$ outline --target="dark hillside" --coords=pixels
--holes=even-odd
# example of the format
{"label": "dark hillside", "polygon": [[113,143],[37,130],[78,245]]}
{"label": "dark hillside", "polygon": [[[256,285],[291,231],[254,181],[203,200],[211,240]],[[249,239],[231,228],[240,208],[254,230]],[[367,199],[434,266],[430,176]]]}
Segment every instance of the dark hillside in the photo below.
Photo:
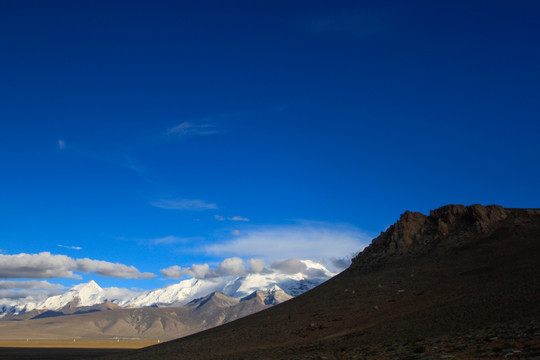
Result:
{"label": "dark hillside", "polygon": [[540,209],[506,209],[496,206],[463,206],[451,205],[432,211],[430,215],[405,212],[398,222],[374,240],[371,245],[355,258],[350,268],[317,288],[294,299],[262,312],[204,332],[156,346],[120,355],[114,359],[273,359],[334,358],[338,359],[389,358],[463,358],[490,357],[539,358],[540,351]]}

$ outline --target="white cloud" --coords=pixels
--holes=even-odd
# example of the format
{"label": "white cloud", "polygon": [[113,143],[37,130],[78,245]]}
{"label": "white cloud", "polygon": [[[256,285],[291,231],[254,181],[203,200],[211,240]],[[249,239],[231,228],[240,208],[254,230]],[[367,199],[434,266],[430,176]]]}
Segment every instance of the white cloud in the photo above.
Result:
{"label": "white cloud", "polygon": [[248,271],[251,273],[259,273],[263,271],[264,269],[265,264],[264,259],[250,259],[246,261],[250,269]]}
{"label": "white cloud", "polygon": [[64,140],[60,139],[59,138],[57,142],[58,144],[58,148],[59,150],[63,150],[65,148],[65,144]]}
{"label": "white cloud", "polygon": [[188,276],[202,279],[205,278],[211,278],[225,276],[239,276],[247,274],[244,262],[240,257],[225,258],[215,269],[211,269],[209,264],[194,264],[188,268],[181,268],[180,266],[176,265],[161,270],[161,274],[166,277],[173,278],[180,278],[187,275]]}
{"label": "white cloud", "polygon": [[232,234],[236,236],[240,236],[241,234],[242,233],[238,230],[236,229],[232,231]]}
{"label": "white cloud", "polygon": [[65,248],[73,250],[82,250],[82,248],[78,246],[68,246],[59,244],[56,246],[63,248]]}
{"label": "white cloud", "polygon": [[147,279],[156,276],[150,273],[142,273],[134,267],[122,264],[90,259],[76,259],[63,255],[54,255],[48,252],[43,252],[36,254],[28,254],[24,253],[13,255],[6,255],[0,254],[0,278],[34,278],[38,279],[53,278],[82,278],[75,272],[81,272],[85,273],[92,272],[101,275],[111,277],[124,278]]}
{"label": "white cloud", "polygon": [[349,225],[339,225],[316,222],[303,222],[294,225],[276,226],[270,226],[243,230],[240,236],[218,243],[206,246],[206,251],[213,255],[252,256],[272,261],[285,258],[310,259],[316,260],[346,257],[361,250],[370,243],[370,238],[362,233],[359,229]]}
{"label": "white cloud", "polygon": [[245,267],[244,263],[242,259],[237,257],[228,258],[221,262],[216,269],[216,273],[223,276],[234,275],[238,276],[239,275],[243,275],[245,272]]}
{"label": "white cloud", "polygon": [[42,300],[48,297],[58,295],[64,292],[61,290],[30,290],[24,289],[22,290],[0,289],[0,304],[7,300],[23,299],[24,298],[28,300],[33,301],[40,299]]}
{"label": "white cloud", "polygon": [[285,274],[293,274],[300,273],[304,272],[307,268],[305,264],[298,259],[289,259],[285,260],[279,260],[272,263],[271,268],[279,271]]}
{"label": "white cloud", "polygon": [[180,210],[201,211],[214,209],[218,208],[216,204],[206,202],[202,200],[180,199],[182,200],[167,200],[163,199],[150,203],[154,207],[170,210]]}
{"label": "white cloud", "polygon": [[161,274],[165,277],[170,278],[181,278],[185,275],[180,266],[176,265],[175,265],[168,268],[164,269],[161,270]]}
{"label": "white cloud", "polygon": [[65,287],[61,285],[49,283],[48,281],[40,281],[33,280],[29,281],[0,281],[0,289],[29,289],[33,290],[42,289],[42,290],[46,289],[50,290],[51,289],[62,289]]}
{"label": "white cloud", "polygon": [[210,135],[218,133],[219,131],[216,125],[212,123],[196,123],[185,121],[167,130],[168,135],[187,136],[193,135],[194,136],[199,136]]}
{"label": "white cloud", "polygon": [[225,217],[224,217],[220,215],[215,215],[214,218],[219,221],[224,221],[226,220]]}
{"label": "white cloud", "polygon": [[92,272],[103,276],[128,279],[149,279],[155,277],[155,275],[151,273],[142,273],[137,269],[135,267],[117,263],[113,263],[100,260],[94,260],[86,258],[82,259],[77,259],[77,271],[86,272]]}
{"label": "white cloud", "polygon": [[60,294],[65,287],[59,284],[54,284],[47,281],[41,281],[31,280],[29,281],[0,281],[0,299],[9,299],[9,300],[25,298],[42,298]]}
{"label": "white cloud", "polygon": [[209,265],[207,264],[193,264],[191,268],[185,269],[183,271],[186,275],[197,278],[201,278],[201,279],[209,277],[216,277],[215,273],[211,271]]}
{"label": "white cloud", "polygon": [[0,254],[0,278],[54,278],[58,277],[65,278],[81,278],[73,273],[77,267],[76,261],[73,259],[64,255],[53,255],[47,252],[43,252],[38,254],[27,254],[23,253],[14,255],[6,255]]}
{"label": "white cloud", "polygon": [[[161,274],[165,277],[170,278],[181,278],[185,276],[201,279],[218,279],[221,281],[228,281],[235,277],[245,276],[249,274],[273,274],[273,276],[281,277],[296,274],[300,274],[304,277],[309,279],[318,278],[326,278],[332,275],[324,266],[310,261],[299,260],[295,258],[283,260],[278,260],[273,262],[270,268],[266,268],[264,260],[252,258],[245,261],[239,257],[226,258],[214,268],[207,264],[194,264],[188,268],[183,268],[177,265],[171,266],[161,270]],[[248,266],[246,270],[246,262]]]}

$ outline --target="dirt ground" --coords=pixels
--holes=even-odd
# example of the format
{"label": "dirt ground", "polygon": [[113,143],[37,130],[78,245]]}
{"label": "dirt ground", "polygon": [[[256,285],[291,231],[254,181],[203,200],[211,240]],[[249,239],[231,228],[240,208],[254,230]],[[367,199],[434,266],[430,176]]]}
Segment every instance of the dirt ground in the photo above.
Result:
{"label": "dirt ground", "polygon": [[95,349],[73,348],[30,348],[0,347],[0,360],[63,360],[88,359],[100,357],[108,355],[117,355],[128,350],[124,349]]}
{"label": "dirt ground", "polygon": [[76,339],[75,341],[71,340],[7,340],[9,341],[0,340],[0,348],[74,348],[97,349],[137,349],[157,344],[160,341],[146,340],[87,340]]}
{"label": "dirt ground", "polygon": [[137,349],[157,344],[157,341],[150,341],[146,340],[142,341],[130,340],[84,340],[76,339],[76,341],[70,340],[18,340],[0,341],[0,360],[60,360],[87,359],[111,355],[117,355],[128,350]]}

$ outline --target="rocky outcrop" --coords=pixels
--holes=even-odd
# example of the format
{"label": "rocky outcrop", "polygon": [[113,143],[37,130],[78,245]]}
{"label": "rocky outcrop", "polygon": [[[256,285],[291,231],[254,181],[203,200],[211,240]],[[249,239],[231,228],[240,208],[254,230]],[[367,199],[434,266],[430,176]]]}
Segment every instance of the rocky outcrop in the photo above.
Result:
{"label": "rocky outcrop", "polygon": [[444,253],[451,249],[460,247],[473,239],[478,239],[494,230],[500,222],[508,217],[510,210],[495,205],[485,206],[476,204],[471,206],[455,205],[448,205],[431,211],[428,216],[418,212],[407,211],[401,215],[400,220],[378,237],[352,261],[352,269],[369,269],[401,258],[418,256],[430,252]]}

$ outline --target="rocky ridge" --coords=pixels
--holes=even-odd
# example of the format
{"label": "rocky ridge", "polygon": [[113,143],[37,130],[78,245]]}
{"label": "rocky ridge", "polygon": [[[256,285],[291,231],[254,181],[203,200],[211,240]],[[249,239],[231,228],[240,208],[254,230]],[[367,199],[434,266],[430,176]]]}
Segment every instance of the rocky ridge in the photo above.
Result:
{"label": "rocky ridge", "polygon": [[427,215],[417,212],[407,211],[401,215],[399,221],[390,227],[378,237],[365,249],[353,259],[351,268],[358,271],[370,270],[405,258],[413,258],[422,254],[431,253],[442,255],[487,236],[495,230],[501,222],[511,214],[512,210],[495,205],[484,206],[476,204],[471,206],[457,205],[447,205],[432,211]]}

